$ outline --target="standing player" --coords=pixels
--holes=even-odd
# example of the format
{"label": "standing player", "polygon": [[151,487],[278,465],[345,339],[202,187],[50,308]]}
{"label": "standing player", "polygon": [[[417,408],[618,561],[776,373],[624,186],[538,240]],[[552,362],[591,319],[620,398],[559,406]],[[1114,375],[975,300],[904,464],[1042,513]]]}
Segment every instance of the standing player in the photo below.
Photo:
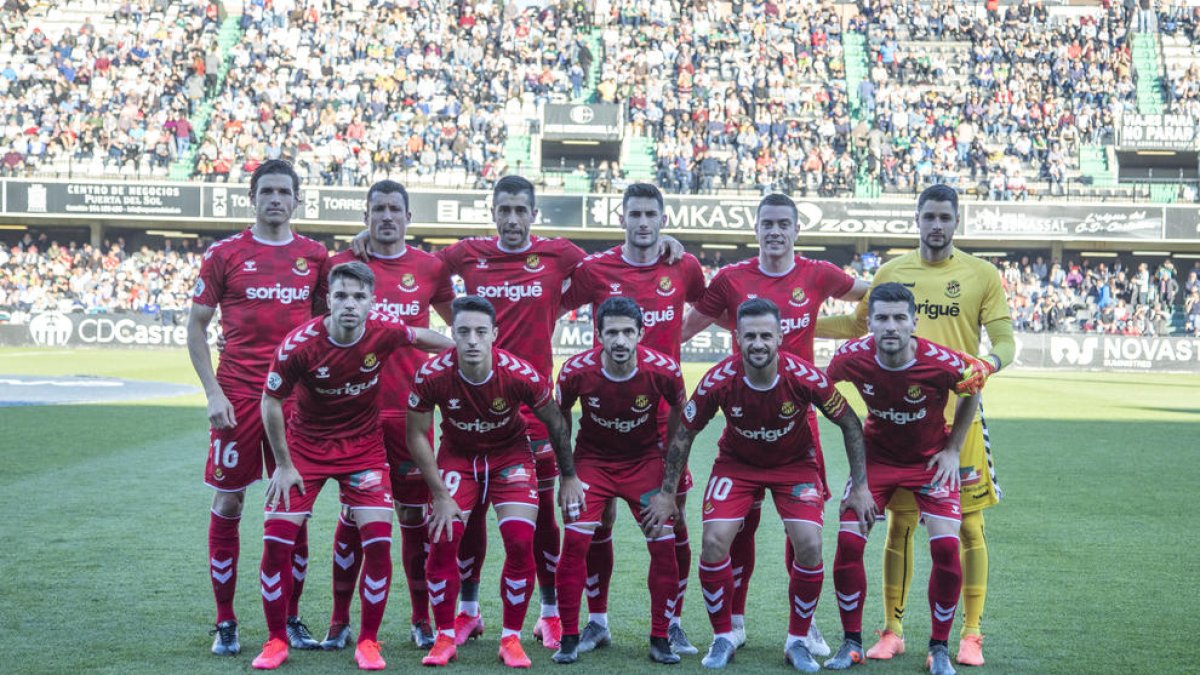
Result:
{"label": "standing player", "polygon": [[[314,291],[329,262],[324,245],[294,233],[289,222],[298,203],[300,179],[287,161],[271,160],[260,165],[251,177],[250,198],[256,221],[249,229],[212,245],[204,256],[188,322],[188,348],[191,362],[205,390],[211,428],[205,482],[215,490],[209,525],[209,563],[217,611],[213,653],[233,655],[240,651],[236,615],[233,608],[240,545],[239,526],[247,486],[262,478],[267,439],[259,412],[262,387],[275,348],[291,330],[313,316]],[[298,616],[298,603],[307,569],[307,528],[302,527],[297,536],[293,563],[294,583],[287,617],[288,638],[293,648],[312,649],[319,646]],[[227,343],[214,376],[206,329],[220,306],[221,326]]]}
{"label": "standing player", "polygon": [[[564,310],[590,303],[596,309],[610,297],[630,297],[642,310],[644,333],[641,344],[679,361],[685,303],[698,303],[705,289],[704,271],[694,256],[686,253],[678,263],[668,264],[660,259],[661,230],[667,223],[661,191],[652,184],[634,183],[624,190],[620,220],[625,232],[625,244],[585,258],[571,275],[563,300]],[[611,641],[607,618],[608,589],[613,569],[612,523],[615,518],[615,501],[610,501],[588,551],[587,578],[589,620],[581,635],[578,650],[584,653]],[[678,491],[679,516],[675,519],[674,542],[678,573],[678,588],[671,602],[670,638],[675,653],[693,654],[697,651],[688,640],[680,622],[691,562],[691,551],[684,513],[687,493],[692,487],[691,473],[685,467]],[[664,453],[670,437],[667,433],[667,414],[670,404],[658,405],[658,426]]]}
{"label": "standing player", "polygon": [[[411,219],[407,190],[396,181],[382,180],[368,189],[364,219],[369,235],[369,265],[376,278],[374,310],[416,327],[428,327],[431,306],[448,320],[449,303],[455,297],[442,262],[434,256],[405,244],[406,229]],[[401,557],[411,600],[411,637],[418,647],[428,649],[433,643],[425,578],[425,549],[429,541],[425,522],[429,493],[408,451],[405,428],[406,404],[410,382],[417,368],[426,360],[426,354],[416,349],[400,349],[383,368],[380,397],[381,419],[391,475],[390,484],[401,531]],[[333,562],[333,607],[328,634],[321,647],[328,649],[342,649],[350,638],[349,609],[362,561],[361,544],[356,526],[345,512],[336,529]],[[337,264],[357,259],[348,251],[335,255],[330,262]]]}
{"label": "standing player", "polygon": [[674,513],[674,489],[695,437],[720,410],[727,419],[703,502],[703,542],[699,569],[704,599],[714,631],[713,643],[701,664],[708,668],[724,668],[736,653],[730,604],[735,588],[729,549],[758,495],[770,490],[794,553],[788,593],[789,627],[784,657],[797,669],[808,673],[820,670],[804,641],[817,605],[824,576],[821,548],[821,534],[825,493],[820,452],[805,415],[811,404],[842,429],[852,482],[842,504],[842,512],[855,511],[863,535],[868,532],[876,513],[867,484],[862,429],[857,416],[823,373],[807,360],[779,351],[783,338],[779,310],[772,301],[759,297],[740,304],[736,314],[736,337],[741,353],[727,358],[707,372],[684,409],[683,423],[672,440],[662,491],[652,499],[643,524],[650,528]]}
{"label": "standing player", "polygon": [[[580,599],[585,586],[587,552],[602,515],[617,497],[627,502],[637,517],[661,485],[664,471],[662,437],[657,425],[660,410],[666,406],[672,432],[677,426],[685,395],[682,375],[675,360],[639,344],[643,334],[644,310],[627,297],[613,296],[598,305],[595,320],[601,346],[573,357],[562,366],[557,383],[559,406],[567,419],[576,401],[582,401],[582,413],[576,448],[577,473],[587,495],[587,505],[579,519],[567,527],[556,580],[563,627],[560,650],[552,657],[556,663],[572,663],[578,660]],[[678,577],[674,525],[668,522],[645,533],[650,555],[648,578],[651,602],[650,660],[670,665],[681,661],[668,640],[669,600],[678,597]]]}
{"label": "standing player", "polygon": [[[501,588],[504,620],[499,656],[510,667],[528,668],[531,664],[519,641],[534,579],[533,538],[539,500],[533,456],[520,406],[527,405],[546,426],[561,470],[560,502],[578,510],[583,507],[584,494],[574,471],[567,423],[552,399],[549,383],[531,364],[493,346],[498,332],[495,312],[490,302],[477,296],[465,296],[452,302],[452,333],[456,347],[421,366],[415,377],[409,397],[408,441],[411,454],[432,493],[431,547],[427,563],[427,581],[439,636],[423,663],[442,666],[457,658],[454,604],[461,583],[457,560],[467,517],[493,503],[505,549]],[[442,412],[442,441],[436,461],[428,438],[435,406]]]}
{"label": "standing player", "polygon": [[[980,352],[981,329],[985,328],[992,345],[989,355],[968,358],[976,375],[985,379],[1012,361],[1015,353],[1012,324],[999,272],[989,263],[954,248],[953,239],[958,223],[958,195],[954,189],[941,184],[924,189],[917,202],[916,223],[920,233],[919,249],[888,262],[879,269],[872,283],[899,282],[912,291],[921,320],[916,334],[969,356]],[[965,665],[983,665],[981,622],[987,592],[988,557],[983,510],[998,503],[1002,495],[994,470],[987,425],[981,408],[962,448],[961,462],[963,618],[957,661]],[[910,492],[901,489],[892,498],[884,558],[884,599],[886,626],[879,642],[866,653],[869,658],[887,659],[904,651],[902,620],[912,576],[913,549],[912,540],[919,514]],[[818,336],[835,338],[855,338],[866,332],[868,306],[861,302],[854,316],[824,318],[819,324]]]}
{"label": "standing player", "polygon": [[[411,345],[430,350],[444,349],[450,341],[426,329],[410,328],[397,319],[371,313],[375,278],[369,268],[359,261],[335,266],[329,274],[329,315],[306,322],[286,336],[278,347],[265,382],[261,403],[262,419],[277,463],[266,491],[267,509],[264,526],[264,551],[260,570],[261,592],[270,637],[252,666],[272,670],[287,660],[286,603],[295,540],[327,478],[335,478],[340,485],[340,500],[349,507],[360,532],[364,553],[360,635],[354,657],[361,669],[376,670],[385,668],[376,635],[387,604],[391,575],[392,498],[387,479],[388,469],[377,400],[383,365],[397,349]],[[296,408],[285,424],[282,402],[295,392]]]}
{"label": "standing player", "polygon": [[[811,362],[814,357],[813,338],[818,311],[828,297],[857,301],[866,293],[867,282],[855,279],[828,262],[807,259],[795,253],[795,243],[798,232],[798,211],[793,200],[783,194],[771,194],[763,198],[758,205],[755,232],[759,247],[758,257],[723,267],[711,281],[702,299],[685,317],[682,337],[685,342],[718,319],[733,316],[741,303],[750,298],[768,298],[779,308],[783,335],[782,349]],[[746,640],[744,622],[745,601],[755,562],[755,535],[760,517],[761,494],[732,547],[733,569],[736,583],[733,601],[733,621],[736,646],[740,647]],[[811,651],[818,656],[829,655],[829,648],[813,623],[811,635],[806,638]],[[820,447],[815,410],[807,410],[807,417],[813,441]],[[735,355],[739,347],[735,341]]]}
{"label": "standing player", "polygon": [[[932,567],[929,583],[929,602],[932,624],[928,664],[934,675],[954,675],[947,644],[962,584],[958,535],[961,518],[959,495],[959,454],[978,405],[978,395],[957,399],[952,427],[947,426],[944,411],[963,374],[965,364],[957,354],[930,341],[912,336],[917,324],[913,294],[897,282],[876,285],[868,299],[870,336],[842,344],[826,371],[832,380],[853,382],[869,410],[864,429],[868,482],[877,509],[881,511],[898,488],[911,490],[929,534]],[[842,520],[834,568],[834,581],[845,637],[837,655],[824,664],[827,669],[844,670],[863,662],[862,617],[867,588],[863,556],[866,540],[853,521]]]}

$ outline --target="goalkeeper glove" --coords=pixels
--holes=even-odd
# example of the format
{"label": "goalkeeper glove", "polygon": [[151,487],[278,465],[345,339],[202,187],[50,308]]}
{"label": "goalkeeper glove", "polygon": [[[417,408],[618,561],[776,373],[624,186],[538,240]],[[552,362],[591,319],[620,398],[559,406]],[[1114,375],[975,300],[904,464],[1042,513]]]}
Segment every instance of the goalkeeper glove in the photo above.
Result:
{"label": "goalkeeper glove", "polygon": [[993,357],[980,358],[966,354],[960,355],[966,364],[962,373],[962,379],[956,384],[955,391],[960,396],[971,396],[979,393],[983,388],[987,378],[998,370],[998,360]]}

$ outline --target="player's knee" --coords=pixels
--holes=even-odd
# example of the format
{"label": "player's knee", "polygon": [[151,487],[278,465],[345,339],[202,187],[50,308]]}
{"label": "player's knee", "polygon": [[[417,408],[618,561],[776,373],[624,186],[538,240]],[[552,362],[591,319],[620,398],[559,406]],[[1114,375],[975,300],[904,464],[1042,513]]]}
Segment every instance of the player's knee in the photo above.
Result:
{"label": "player's knee", "polygon": [[532,556],[534,537],[534,529],[533,524],[526,520],[519,518],[510,518],[502,520],[499,527],[507,557],[522,557],[526,555]]}
{"label": "player's knee", "polygon": [[969,548],[979,547],[985,544],[984,519],[982,511],[968,513],[963,515],[960,533],[960,538],[963,546]]}
{"label": "player's knee", "polygon": [[729,556],[729,550],[732,542],[719,531],[706,531],[702,537],[702,548],[701,557],[704,562],[717,562],[723,560]]}
{"label": "player's knee", "polygon": [[245,491],[239,491],[237,492],[215,492],[213,502],[212,509],[220,516],[226,518],[236,518],[241,516],[244,507]]}
{"label": "player's knee", "polygon": [[919,521],[919,513],[915,511],[901,511],[887,510],[887,517],[888,527],[887,534],[889,541],[903,541],[912,538]]}
{"label": "player's knee", "polygon": [[806,529],[792,535],[790,539],[796,563],[803,566],[812,567],[822,563],[822,545],[820,531]]}
{"label": "player's knee", "polygon": [[615,522],[616,516],[616,504],[615,500],[610,500],[607,504],[603,512],[601,519],[601,527],[607,529],[611,530]]}

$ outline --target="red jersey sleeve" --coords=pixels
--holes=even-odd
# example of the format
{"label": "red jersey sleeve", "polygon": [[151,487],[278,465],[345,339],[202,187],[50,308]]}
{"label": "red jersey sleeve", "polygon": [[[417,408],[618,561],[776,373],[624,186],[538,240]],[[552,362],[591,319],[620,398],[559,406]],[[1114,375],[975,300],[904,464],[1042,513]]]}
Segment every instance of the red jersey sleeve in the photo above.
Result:
{"label": "red jersey sleeve", "polygon": [[425,413],[432,412],[435,407],[431,379],[418,377],[411,385],[408,400],[408,408],[410,412]]}
{"label": "red jersey sleeve", "polygon": [[784,361],[783,366],[793,376],[800,386],[807,390],[811,402],[828,418],[832,420],[841,416],[848,409],[848,404],[845,399],[835,387],[832,380],[816,366],[806,361],[789,355]]}
{"label": "red jersey sleeve", "polygon": [[826,369],[826,373],[829,378],[835,382],[848,380],[848,374],[846,371],[846,361],[848,357],[845,353],[840,350],[835,353]]}
{"label": "red jersey sleeve", "polygon": [[579,396],[578,387],[578,378],[569,376],[566,372],[560,372],[556,385],[556,399],[559,406],[565,413],[573,407]]}
{"label": "red jersey sleeve", "polygon": [[446,264],[442,259],[438,258],[437,263],[440,268],[436,273],[436,286],[433,294],[430,300],[431,307],[451,301],[455,299],[455,295],[451,280],[451,274]]}
{"label": "red jersey sleeve", "polygon": [[695,303],[695,309],[705,315],[717,319],[726,313],[728,305],[727,299],[730,292],[730,287],[727,274],[718,273],[703,293],[699,301]]}
{"label": "red jersey sleeve", "polygon": [[304,358],[302,350],[288,350],[284,347],[289,344],[290,334],[275,351],[270,368],[268,372],[264,388],[264,393],[276,399],[285,400],[291,395],[296,384],[305,370],[303,362]]}
{"label": "red jersey sleeve", "polygon": [[539,377],[537,382],[525,379],[521,380],[522,383],[521,400],[533,410],[536,410],[547,404],[552,398],[553,393],[549,384],[545,379]]}
{"label": "red jersey sleeve", "polygon": [[682,405],[687,398],[682,373],[677,367],[674,371],[666,371],[660,372],[656,378],[656,383],[657,393],[672,407]]}
{"label": "red jersey sleeve", "polygon": [[312,312],[314,316],[319,316],[323,315],[329,311],[328,302],[328,293],[329,291],[328,280],[329,273],[334,265],[333,257],[327,255],[322,261],[317,271],[318,277],[312,300]]}
{"label": "red jersey sleeve", "polygon": [[215,248],[218,244],[214,244],[202,261],[200,272],[193,295],[193,303],[215,308],[219,305],[224,292],[225,269],[224,258]]}
{"label": "red jersey sleeve", "polygon": [[699,303],[705,293],[706,288],[703,270],[698,261],[694,256],[687,254],[680,263],[683,268],[685,287],[685,302],[692,304]]}
{"label": "red jersey sleeve", "polygon": [[559,268],[563,278],[568,278],[577,267],[578,265],[587,255],[582,249],[567,239],[560,238],[555,241],[559,242],[560,253],[559,260]]}
{"label": "red jersey sleeve", "polygon": [[572,310],[590,302],[594,282],[594,278],[588,266],[580,264],[575,267],[568,280],[568,286],[561,299],[560,306],[562,310]]}
{"label": "red jersey sleeve", "polygon": [[[728,360],[718,364],[708,371],[697,386],[690,399],[684,407],[682,423],[688,429],[695,432],[702,430],[715,415],[719,407],[720,402],[719,397],[720,388],[714,384],[713,375],[719,371],[727,374],[732,371]],[[722,381],[728,377],[722,376]]]}
{"label": "red jersey sleeve", "polygon": [[841,298],[852,290],[856,280],[851,276],[836,266],[826,261],[814,261],[816,264],[815,268],[816,272],[815,276],[821,289],[826,297]]}
{"label": "red jersey sleeve", "polygon": [[467,252],[467,246],[465,240],[460,241],[436,252],[436,257],[442,261],[446,267],[447,274],[456,274],[460,269]]}

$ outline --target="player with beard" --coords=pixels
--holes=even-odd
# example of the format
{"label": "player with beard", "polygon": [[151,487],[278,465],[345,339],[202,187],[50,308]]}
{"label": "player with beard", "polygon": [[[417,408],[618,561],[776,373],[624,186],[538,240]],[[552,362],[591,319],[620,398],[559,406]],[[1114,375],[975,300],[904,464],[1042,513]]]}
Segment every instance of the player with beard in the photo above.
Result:
{"label": "player with beard", "polygon": [[[312,317],[317,285],[328,269],[328,255],[323,244],[293,232],[290,219],[299,203],[300,180],[290,164],[279,159],[261,163],[250,179],[250,202],[256,214],[251,228],[213,244],[204,255],[188,321],[187,340],[190,361],[206,393],[210,436],[204,482],[215,490],[209,522],[208,548],[209,572],[217,608],[212,653],[231,656],[241,652],[234,603],[240,546],[239,526],[247,487],[272,468],[267,436],[259,412],[262,388],[275,348],[291,330]],[[308,562],[307,527],[301,527],[295,539],[292,592],[287,612],[287,636],[293,649],[314,649],[320,647],[298,615],[298,606]],[[220,307],[222,335],[227,340],[215,373],[206,331]]]}
{"label": "player with beard", "polygon": [[[428,328],[431,307],[449,322],[449,303],[455,298],[449,277],[440,259],[405,243],[406,230],[411,218],[407,189],[396,181],[384,180],[371,185],[367,193],[364,221],[369,239],[368,265],[376,277],[374,311],[402,320],[409,326]],[[427,540],[426,513],[429,497],[428,489],[406,447],[406,406],[410,381],[428,355],[417,349],[401,349],[387,361],[382,374],[381,419],[391,475],[390,484],[401,531],[401,558],[411,602],[411,638],[419,648],[429,649],[433,644],[425,570]],[[329,631],[321,646],[325,649],[344,649],[350,637],[349,610],[362,562],[361,540],[349,509],[344,510],[335,532],[333,559],[333,605]],[[349,250],[332,257],[333,265],[358,259]]]}
{"label": "player with beard", "polygon": [[[897,488],[911,491],[928,530],[932,565],[928,587],[932,627],[927,665],[934,675],[954,675],[947,644],[962,584],[958,534],[961,521],[959,494],[959,454],[978,405],[978,394],[957,399],[952,427],[943,415],[969,366],[956,353],[933,342],[914,337],[917,322],[914,295],[897,282],[875,285],[868,299],[870,336],[846,342],[837,350],[826,372],[833,381],[850,381],[858,390],[868,410],[864,433],[867,462],[868,483],[877,509],[882,511]],[[835,657],[825,662],[825,669],[844,670],[866,662],[862,646],[862,617],[867,591],[863,554],[867,539],[852,521],[842,521],[834,567],[834,581],[845,638]]]}
{"label": "player with beard", "polygon": [[[970,361],[977,386],[1016,358],[1011,317],[999,271],[991,264],[956,248],[953,241],[959,223],[957,191],[942,184],[926,188],[918,198],[915,220],[920,236],[920,248],[885,263],[875,275],[873,285],[897,281],[913,292],[919,322],[916,335],[958,351]],[[963,665],[983,666],[981,623],[989,576],[988,553],[983,511],[999,503],[1002,496],[992,458],[989,432],[982,406],[962,447],[960,497],[962,504],[961,552],[963,576],[962,593],[963,622],[956,660]],[[878,643],[866,652],[869,658],[888,659],[904,652],[903,618],[913,571],[913,538],[919,514],[910,491],[898,490],[889,504],[888,531],[884,553],[884,603],[886,624]],[[819,337],[856,338],[867,331],[868,305],[861,302],[853,316],[822,318],[818,326]],[[981,339],[984,328],[992,345],[988,354],[981,354]],[[948,406],[946,416],[955,414]]]}
{"label": "player with beard", "polygon": [[[678,362],[680,358],[682,323],[686,304],[698,302],[706,289],[703,270],[694,256],[686,253],[678,263],[669,264],[660,257],[661,228],[667,225],[662,193],[655,185],[634,182],[624,191],[620,221],[625,232],[625,243],[585,258],[572,273],[562,302],[565,310],[589,303],[597,309],[609,298],[630,298],[641,308],[644,331],[640,344],[666,355]],[[578,651],[584,653],[611,643],[607,612],[608,591],[613,569],[612,525],[616,514],[616,500],[609,502],[589,547],[586,579],[589,619],[580,636]],[[690,569],[691,552],[685,515],[686,497],[692,486],[692,474],[685,468],[677,494],[680,516],[674,520],[674,547],[678,572],[678,586],[668,605],[671,615],[669,631],[671,644],[676,653],[693,654],[698,651],[688,640],[680,622]],[[658,426],[664,453],[669,437],[667,430],[668,401],[658,406]],[[600,337],[600,326],[596,323],[596,336]]]}
{"label": "player with beard", "polygon": [[[383,367],[396,351],[409,345],[435,352],[451,343],[447,338],[426,329],[407,327],[403,321],[371,312],[375,277],[361,261],[334,266],[328,278],[330,313],[294,329],[280,342],[265,380],[261,403],[261,417],[270,441],[276,465],[267,488],[263,556],[260,571],[262,603],[270,636],[252,667],[274,670],[289,658],[286,616],[296,537],[327,478],[339,481],[341,502],[350,509],[360,534],[364,556],[361,596],[362,620],[355,658],[361,670],[384,669],[377,633],[386,607],[391,577],[391,522],[393,503],[387,479],[388,469],[378,402]],[[295,392],[295,410],[285,421],[282,402]]]}
{"label": "player with beard", "polygon": [[731,613],[735,582],[729,553],[736,535],[761,494],[770,491],[794,554],[788,591],[789,623],[784,658],[799,671],[816,672],[819,668],[805,642],[824,578],[821,543],[825,491],[821,455],[805,413],[812,404],[842,429],[852,482],[841,505],[842,514],[853,511],[864,536],[875,519],[875,508],[867,484],[862,431],[858,418],[825,375],[807,360],[779,350],[783,339],[779,309],[767,298],[745,300],[737,309],[735,334],[740,351],[707,371],[684,409],[683,421],[671,442],[662,489],[651,500],[642,525],[656,527],[675,514],[674,491],[695,437],[720,410],[727,421],[703,500],[703,527],[700,578],[704,600],[714,632],[713,643],[701,664],[708,668],[723,668],[733,659],[736,649]]}
{"label": "player with beard", "polygon": [[[814,359],[814,329],[820,307],[829,297],[856,301],[865,294],[868,284],[852,277],[828,262],[807,259],[794,252],[798,231],[798,210],[793,200],[783,194],[769,194],[758,205],[755,228],[759,249],[758,257],[723,267],[712,279],[702,299],[685,317],[682,338],[685,342],[718,319],[733,316],[742,302],[754,297],[771,299],[779,309],[782,329],[782,349],[809,361]],[[732,546],[732,566],[736,583],[733,601],[734,644],[739,647],[746,642],[744,614],[750,579],[755,565],[755,537],[760,517],[761,494]],[[829,655],[830,649],[813,623],[806,639],[810,651],[817,656]],[[820,448],[816,411],[809,409],[807,415],[812,440]],[[788,547],[786,559],[790,570],[792,548]],[[735,355],[739,348],[735,340]]]}

